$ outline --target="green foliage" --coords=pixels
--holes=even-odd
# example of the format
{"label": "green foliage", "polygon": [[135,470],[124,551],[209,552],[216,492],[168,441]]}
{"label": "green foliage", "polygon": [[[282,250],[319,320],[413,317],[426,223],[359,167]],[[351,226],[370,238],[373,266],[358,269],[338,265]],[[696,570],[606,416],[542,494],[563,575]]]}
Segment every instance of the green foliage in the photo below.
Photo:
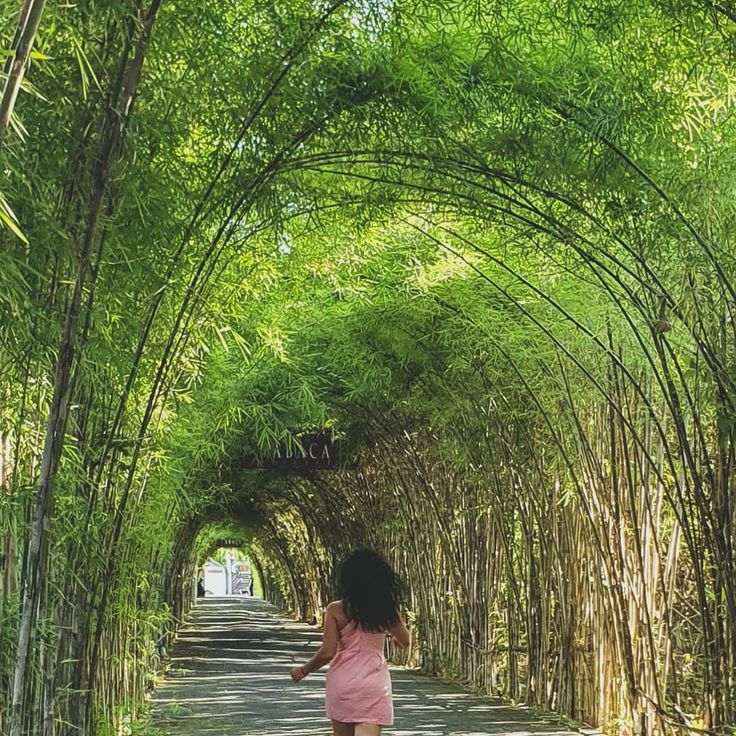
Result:
{"label": "green foliage", "polygon": [[[440,632],[425,631],[415,661],[483,688],[594,720],[629,724],[643,712],[664,733],[674,717],[718,729],[733,716],[736,610],[733,508],[736,367],[734,227],[734,24],[725,5],[660,0],[430,2],[414,0],[162,3],[146,35],[144,5],[126,2],[48,4],[0,159],[0,656],[0,720],[7,721],[23,563],[42,465],[47,417],[59,403],[69,411],[54,458],[55,499],[44,563],[49,582],[35,627],[40,644],[27,675],[24,724],[42,712],[43,667],[52,667],[60,734],[136,728],[145,681],[190,603],[194,570],[226,538],[249,552],[262,591],[303,617],[314,617],[332,594],[335,562],[353,544],[373,542],[414,578],[413,617],[446,622]],[[315,427],[333,430],[359,468],[335,479],[243,470],[243,460],[266,456]],[[82,300],[69,354],[60,348],[77,278]],[[11,48],[18,8],[0,10],[0,49]],[[137,52],[144,59],[138,92],[125,110],[111,109],[134,81]],[[621,686],[583,651],[617,657]],[[55,383],[57,364],[72,355],[68,396]],[[570,677],[574,665],[598,674],[601,692]],[[645,624],[635,616],[649,582],[656,589]],[[90,244],[89,269],[79,270],[86,244]],[[600,631],[612,610],[616,631]]]}

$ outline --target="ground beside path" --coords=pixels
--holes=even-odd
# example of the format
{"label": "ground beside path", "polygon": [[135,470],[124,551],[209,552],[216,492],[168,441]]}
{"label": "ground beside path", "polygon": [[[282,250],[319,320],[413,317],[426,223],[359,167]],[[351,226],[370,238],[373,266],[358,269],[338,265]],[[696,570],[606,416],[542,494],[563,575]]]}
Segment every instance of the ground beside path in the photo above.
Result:
{"label": "ground beside path", "polygon": [[[315,673],[297,685],[290,681],[289,670],[306,659],[320,641],[320,631],[279,616],[273,607],[258,599],[214,599],[201,600],[190,615],[188,625],[183,628],[173,651],[171,669],[153,695],[152,708],[154,726],[162,736],[327,736],[330,732],[323,705],[324,673]],[[525,710],[508,706],[500,701],[471,695],[461,689],[411,671],[392,669],[396,723],[383,732],[397,736],[488,736],[502,734],[513,736],[567,736],[573,732],[544,721]]]}

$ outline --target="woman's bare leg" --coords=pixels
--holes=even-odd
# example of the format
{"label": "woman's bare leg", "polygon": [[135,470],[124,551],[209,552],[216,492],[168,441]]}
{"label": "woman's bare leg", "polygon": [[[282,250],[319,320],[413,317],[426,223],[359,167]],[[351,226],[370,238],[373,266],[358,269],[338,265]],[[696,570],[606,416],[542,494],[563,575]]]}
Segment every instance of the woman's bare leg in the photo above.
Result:
{"label": "woman's bare leg", "polygon": [[380,736],[381,732],[381,726],[376,724],[361,723],[359,724],[355,724],[355,730],[354,732],[355,736]]}
{"label": "woman's bare leg", "polygon": [[350,723],[346,723],[332,720],[333,736],[355,736],[355,724]]}

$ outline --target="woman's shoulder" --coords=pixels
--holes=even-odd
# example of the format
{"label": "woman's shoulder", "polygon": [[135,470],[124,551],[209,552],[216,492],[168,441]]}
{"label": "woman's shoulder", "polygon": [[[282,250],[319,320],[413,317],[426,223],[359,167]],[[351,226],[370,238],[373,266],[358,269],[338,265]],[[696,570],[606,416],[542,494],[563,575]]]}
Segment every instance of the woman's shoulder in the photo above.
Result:
{"label": "woman's shoulder", "polygon": [[345,613],[343,601],[341,600],[337,600],[328,604],[325,610],[327,614],[331,614],[337,619],[338,623],[344,622],[348,620],[348,619]]}

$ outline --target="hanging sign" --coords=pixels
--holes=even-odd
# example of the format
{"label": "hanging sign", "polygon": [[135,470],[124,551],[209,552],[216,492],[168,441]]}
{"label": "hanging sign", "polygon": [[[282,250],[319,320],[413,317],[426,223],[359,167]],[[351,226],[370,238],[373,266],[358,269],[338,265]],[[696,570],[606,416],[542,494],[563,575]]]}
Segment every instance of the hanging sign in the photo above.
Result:
{"label": "hanging sign", "polygon": [[330,431],[303,434],[296,438],[292,444],[278,448],[272,455],[259,458],[245,458],[242,467],[249,469],[266,469],[291,472],[298,472],[310,470],[337,470],[341,467],[340,444],[334,440]]}

